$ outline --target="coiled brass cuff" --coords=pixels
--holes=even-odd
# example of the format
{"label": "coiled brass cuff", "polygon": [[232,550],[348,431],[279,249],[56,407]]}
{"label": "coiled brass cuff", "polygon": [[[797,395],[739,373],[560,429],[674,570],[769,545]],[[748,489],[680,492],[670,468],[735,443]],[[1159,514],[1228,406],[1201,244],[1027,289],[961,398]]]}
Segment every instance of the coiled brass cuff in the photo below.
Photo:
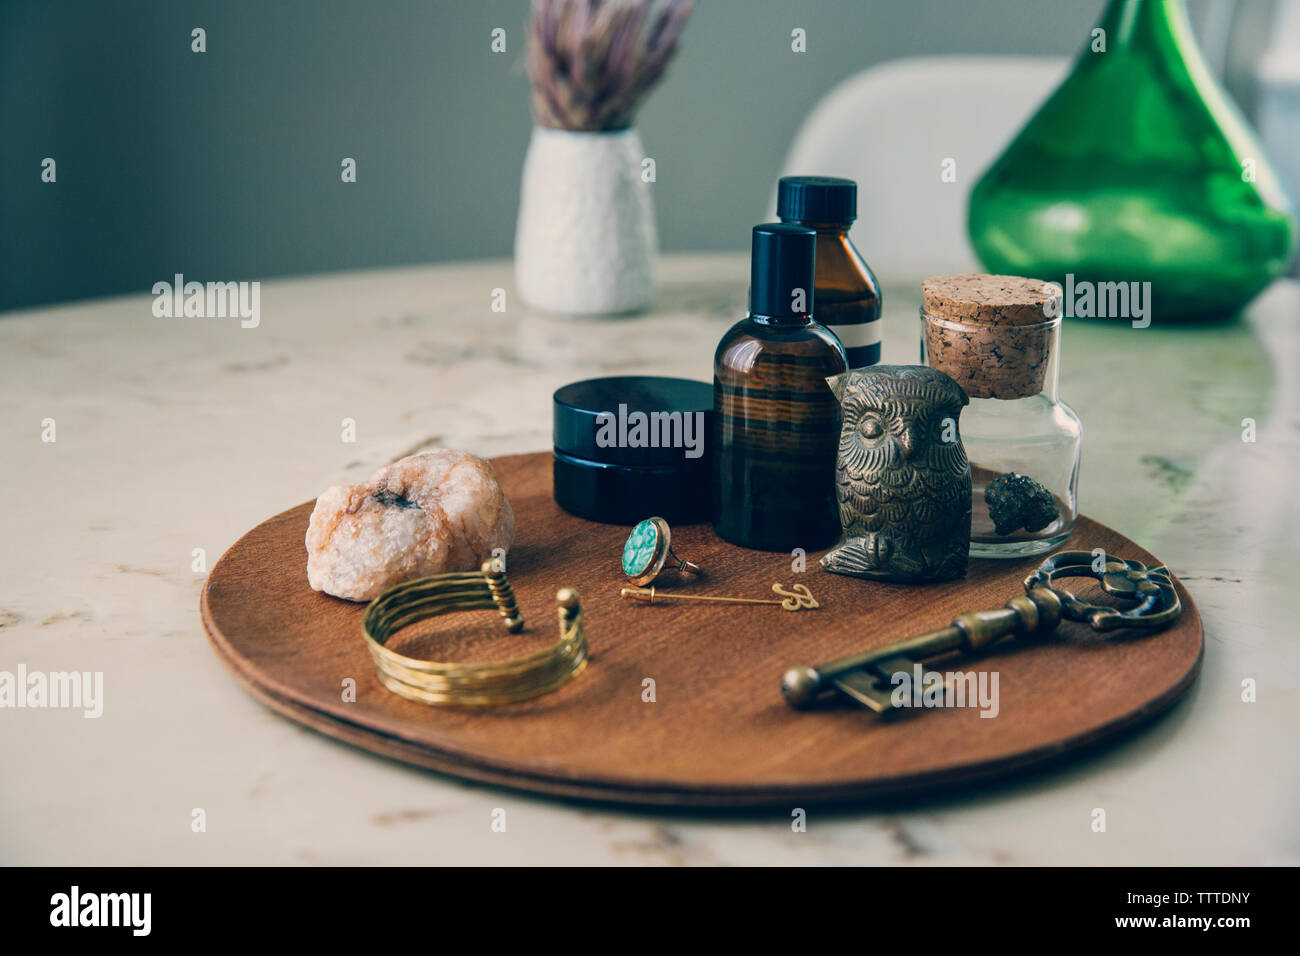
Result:
{"label": "coiled brass cuff", "polygon": [[573,588],[562,588],[556,595],[560,635],[555,645],[529,655],[499,662],[446,663],[416,659],[399,654],[384,646],[395,631],[426,618],[462,610],[498,609],[509,632],[519,632],[524,624],[511,587],[498,561],[488,560],[478,572],[439,574],[411,581],[385,591],[371,602],[362,618],[363,635],[374,660],[380,681],[392,692],[423,704],[447,706],[497,706],[554,692],[583,671],[589,659],[579,595]]}

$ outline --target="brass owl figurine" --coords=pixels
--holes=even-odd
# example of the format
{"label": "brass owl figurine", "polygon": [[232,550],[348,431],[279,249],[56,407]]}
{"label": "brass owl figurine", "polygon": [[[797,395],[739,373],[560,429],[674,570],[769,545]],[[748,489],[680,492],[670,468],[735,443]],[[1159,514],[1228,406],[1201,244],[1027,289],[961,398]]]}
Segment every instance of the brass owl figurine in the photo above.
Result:
{"label": "brass owl figurine", "polygon": [[823,568],[834,573],[881,580],[915,582],[960,578],[966,574],[971,529],[972,485],[970,467],[958,432],[958,416],[970,400],[963,389],[947,375],[930,367],[877,365],[826,379],[841,405],[842,422],[835,475],[842,534],[841,542],[820,559]]}

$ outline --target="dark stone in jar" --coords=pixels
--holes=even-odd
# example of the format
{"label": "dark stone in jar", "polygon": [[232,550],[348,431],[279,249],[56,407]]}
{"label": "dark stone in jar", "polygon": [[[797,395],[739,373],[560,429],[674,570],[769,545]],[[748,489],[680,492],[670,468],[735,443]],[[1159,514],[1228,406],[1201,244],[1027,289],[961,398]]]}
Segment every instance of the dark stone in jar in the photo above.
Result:
{"label": "dark stone in jar", "polygon": [[985,500],[997,535],[1008,535],[1020,529],[1033,533],[1045,528],[1060,516],[1056,500],[1048,489],[1030,477],[1014,473],[1005,473],[992,480],[985,489]]}

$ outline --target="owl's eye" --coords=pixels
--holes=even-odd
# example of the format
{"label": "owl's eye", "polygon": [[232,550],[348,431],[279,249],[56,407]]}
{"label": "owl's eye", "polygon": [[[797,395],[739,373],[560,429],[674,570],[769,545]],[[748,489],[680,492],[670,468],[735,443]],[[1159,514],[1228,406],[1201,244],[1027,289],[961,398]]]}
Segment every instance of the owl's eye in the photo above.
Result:
{"label": "owl's eye", "polygon": [[859,424],[859,430],[861,435],[868,440],[874,440],[880,438],[884,433],[884,428],[879,419],[874,416],[869,415],[863,417]]}

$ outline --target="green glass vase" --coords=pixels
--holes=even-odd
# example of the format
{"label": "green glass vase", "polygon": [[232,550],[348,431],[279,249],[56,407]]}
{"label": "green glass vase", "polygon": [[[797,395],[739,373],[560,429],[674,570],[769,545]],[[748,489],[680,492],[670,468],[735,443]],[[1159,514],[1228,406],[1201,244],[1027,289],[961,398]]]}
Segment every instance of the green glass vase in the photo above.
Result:
{"label": "green glass vase", "polygon": [[[971,193],[968,228],[974,248],[989,272],[1055,280],[1065,287],[1064,314],[1108,317],[1104,283],[1125,284],[1137,294],[1147,282],[1149,316],[1162,323],[1231,317],[1287,268],[1295,251],[1297,224],[1294,210],[1250,128],[1211,75],[1196,44],[1181,0],[1111,0],[1067,78],[987,171]],[[1096,294],[1085,309],[1075,309],[1070,289]]]}

